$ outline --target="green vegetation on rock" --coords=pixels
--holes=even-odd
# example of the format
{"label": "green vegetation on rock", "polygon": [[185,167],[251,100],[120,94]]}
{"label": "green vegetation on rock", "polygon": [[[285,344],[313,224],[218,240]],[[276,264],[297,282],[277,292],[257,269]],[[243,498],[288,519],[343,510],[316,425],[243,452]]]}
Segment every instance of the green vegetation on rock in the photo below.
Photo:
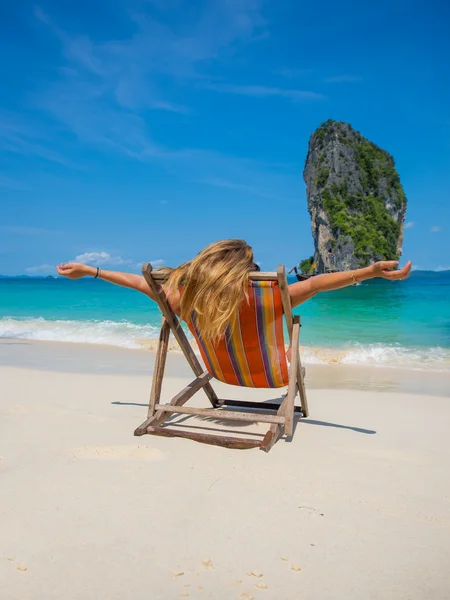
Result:
{"label": "green vegetation on rock", "polygon": [[306,275],[310,275],[313,271],[314,257],[312,256],[308,258],[301,261],[299,265],[301,272]]}
{"label": "green vegetation on rock", "polygon": [[353,240],[355,256],[359,259],[361,265],[368,263],[372,257],[383,259],[397,259],[397,243],[401,228],[400,223],[395,221],[387,212],[382,199],[371,194],[365,197],[350,195],[340,188],[333,193],[326,189],[322,193],[323,205],[326,210],[335,235],[347,235]]}

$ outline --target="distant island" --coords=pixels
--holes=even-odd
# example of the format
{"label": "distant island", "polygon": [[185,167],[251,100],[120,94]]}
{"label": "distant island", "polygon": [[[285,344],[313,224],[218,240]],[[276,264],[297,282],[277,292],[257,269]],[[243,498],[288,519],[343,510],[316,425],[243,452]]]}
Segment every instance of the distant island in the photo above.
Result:
{"label": "distant island", "polygon": [[346,270],[366,266],[378,260],[397,260],[402,253],[403,229],[407,202],[393,158],[390,154],[365,138],[348,123],[328,120],[311,135],[304,171],[304,179],[306,184],[308,208],[310,214],[314,244],[314,255],[300,262],[301,272],[307,274]]}
{"label": "distant island", "polygon": [[60,279],[62,278],[50,275],[34,275],[32,276],[24,274],[20,275],[1,275],[0,273],[0,279]]}

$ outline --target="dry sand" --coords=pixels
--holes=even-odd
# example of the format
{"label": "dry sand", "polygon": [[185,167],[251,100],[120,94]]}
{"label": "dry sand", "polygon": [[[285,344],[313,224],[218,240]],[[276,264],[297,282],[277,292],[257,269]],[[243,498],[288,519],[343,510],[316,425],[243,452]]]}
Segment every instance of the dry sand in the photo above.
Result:
{"label": "dry sand", "polygon": [[[0,366],[0,600],[171,600],[177,598],[323,600],[447,600],[450,596],[450,435],[450,398],[446,396],[351,389],[309,389],[311,418],[298,423],[293,442],[279,441],[268,455],[258,450],[227,450],[183,440],[152,437],[133,438],[133,430],[145,417],[150,379],[116,368],[116,374],[97,372],[91,360],[91,372],[81,369],[43,370],[43,366]],[[163,393],[165,401],[187,383],[187,373],[172,369]],[[277,392],[228,389],[227,397],[272,398]],[[184,420],[185,426],[224,427],[220,422]],[[238,430],[255,436],[264,430],[238,423]],[[111,363],[107,350],[98,348],[98,364]],[[207,405],[200,392],[195,398],[197,405]]]}

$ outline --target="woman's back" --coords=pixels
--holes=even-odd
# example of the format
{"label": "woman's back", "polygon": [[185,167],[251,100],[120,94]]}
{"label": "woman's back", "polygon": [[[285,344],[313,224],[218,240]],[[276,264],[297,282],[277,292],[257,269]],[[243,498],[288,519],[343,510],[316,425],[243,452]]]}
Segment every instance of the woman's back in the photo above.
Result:
{"label": "woman's back", "polygon": [[288,384],[288,372],[283,331],[283,305],[278,281],[249,281],[247,293],[239,309],[237,318],[232,325],[228,325],[223,336],[215,340],[202,336],[195,313],[190,318],[188,325],[197,342],[206,367],[211,374],[221,381],[234,385],[270,388],[281,387]]}

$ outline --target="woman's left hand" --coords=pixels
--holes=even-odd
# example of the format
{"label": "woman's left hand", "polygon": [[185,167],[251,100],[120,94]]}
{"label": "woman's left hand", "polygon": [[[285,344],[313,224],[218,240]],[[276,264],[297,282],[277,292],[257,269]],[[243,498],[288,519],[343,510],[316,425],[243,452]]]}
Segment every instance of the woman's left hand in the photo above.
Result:
{"label": "woman's left hand", "polygon": [[370,266],[372,277],[377,277],[386,279],[391,280],[400,280],[407,279],[410,275],[412,266],[412,262],[410,261],[401,269],[397,269],[398,265],[398,261],[380,261]]}

